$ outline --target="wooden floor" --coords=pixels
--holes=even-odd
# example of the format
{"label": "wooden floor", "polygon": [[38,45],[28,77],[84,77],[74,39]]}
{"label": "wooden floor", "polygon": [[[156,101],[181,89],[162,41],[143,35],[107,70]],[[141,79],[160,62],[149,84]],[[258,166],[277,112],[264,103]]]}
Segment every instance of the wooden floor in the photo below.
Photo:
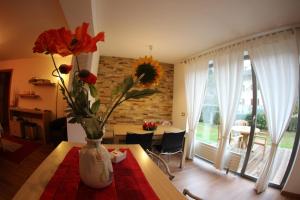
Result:
{"label": "wooden floor", "polygon": [[[238,176],[231,174],[226,175],[224,172],[219,172],[210,164],[197,158],[193,161],[187,161],[185,168],[182,171],[179,167],[179,158],[171,157],[168,162],[175,175],[175,177],[172,182],[180,192],[185,188],[189,189],[190,191],[203,198],[209,200],[220,199],[227,200],[233,200],[237,199],[250,200],[273,200],[288,199],[280,195],[280,191],[275,189],[270,188],[265,192],[263,194],[257,195],[254,190],[254,183]],[[53,146],[43,145],[19,164],[15,164],[0,158],[0,200],[6,200],[11,199],[28,177],[47,156],[53,149]]]}
{"label": "wooden floor", "polygon": [[0,200],[10,200],[30,175],[39,165],[50,153],[54,148],[53,146],[47,145],[42,145],[35,151],[23,160],[20,164],[16,164],[1,158],[0,159]]}
{"label": "wooden floor", "polygon": [[280,200],[291,199],[281,195],[279,190],[271,188],[268,188],[267,191],[259,195],[257,195],[254,189],[255,183],[247,179],[241,177],[237,175],[230,173],[227,176],[224,171],[222,172],[217,170],[209,163],[198,158],[195,158],[194,161],[188,160],[183,170],[180,170],[179,165],[179,158],[175,159],[169,159],[165,157],[165,160],[167,160],[172,172],[175,174],[175,178],[172,181],[179,191],[183,191],[184,188],[186,188],[196,195],[202,198],[209,200],[252,200]]}

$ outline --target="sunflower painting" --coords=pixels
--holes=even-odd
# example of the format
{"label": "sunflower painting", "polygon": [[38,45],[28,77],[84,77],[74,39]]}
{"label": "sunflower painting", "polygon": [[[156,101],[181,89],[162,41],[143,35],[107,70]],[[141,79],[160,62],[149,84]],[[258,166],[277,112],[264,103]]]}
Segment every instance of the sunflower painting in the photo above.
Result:
{"label": "sunflower painting", "polygon": [[[135,71],[135,76],[137,77],[141,77],[140,80],[140,84],[145,87],[149,87],[153,85],[157,85],[162,75],[162,70],[160,65],[159,62],[153,59],[152,56],[146,56],[142,58],[140,58],[134,63]],[[143,75],[142,77],[140,76]]]}

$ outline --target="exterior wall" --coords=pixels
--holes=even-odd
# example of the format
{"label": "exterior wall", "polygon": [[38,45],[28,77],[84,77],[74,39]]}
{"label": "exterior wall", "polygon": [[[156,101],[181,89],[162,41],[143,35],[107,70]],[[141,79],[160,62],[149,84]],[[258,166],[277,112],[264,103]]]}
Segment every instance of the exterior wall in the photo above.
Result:
{"label": "exterior wall", "polygon": [[[172,115],[173,89],[173,75],[174,65],[170,64],[161,63],[164,72],[163,77],[158,86],[158,88],[161,92],[149,97],[144,98],[136,100],[130,100],[125,102],[114,110],[113,114],[110,117],[106,126],[106,137],[113,137],[113,125],[120,123],[128,123],[140,125],[146,120],[154,119],[155,120],[167,120],[171,121]],[[115,57],[101,56],[99,65],[98,74],[98,79],[96,87],[97,87],[100,97],[101,104],[107,105],[110,101],[111,92],[114,87],[123,80],[123,78],[127,75],[133,74],[134,72],[132,65],[135,61],[135,59]]]}

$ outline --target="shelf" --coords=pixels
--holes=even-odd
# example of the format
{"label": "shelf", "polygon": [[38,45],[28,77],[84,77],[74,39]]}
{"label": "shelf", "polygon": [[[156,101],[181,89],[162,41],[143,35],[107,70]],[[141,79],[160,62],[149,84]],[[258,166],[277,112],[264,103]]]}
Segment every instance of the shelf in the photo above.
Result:
{"label": "shelf", "polygon": [[55,86],[56,84],[51,82],[49,79],[44,79],[33,77],[28,81],[28,82],[33,85],[38,86]]}
{"label": "shelf", "polygon": [[22,98],[34,98],[32,99],[40,98],[40,96],[35,94],[20,94],[19,96]]}
{"label": "shelf", "polygon": [[57,84],[50,82],[35,82],[31,84],[34,84],[32,85],[39,86],[54,86]]}

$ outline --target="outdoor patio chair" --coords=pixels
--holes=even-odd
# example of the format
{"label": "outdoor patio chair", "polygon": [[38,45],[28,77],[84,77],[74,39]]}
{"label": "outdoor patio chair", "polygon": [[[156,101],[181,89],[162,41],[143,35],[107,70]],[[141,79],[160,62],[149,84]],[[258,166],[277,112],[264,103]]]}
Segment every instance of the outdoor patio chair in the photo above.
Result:
{"label": "outdoor patio chair", "polygon": [[230,134],[229,140],[229,144],[233,143],[232,142],[232,141],[236,141],[238,142],[237,146],[239,147],[237,148],[242,148],[243,138],[243,134],[242,136],[239,132],[231,131]]}
{"label": "outdoor patio chair", "polygon": [[[238,148],[242,148],[243,140],[243,134],[242,136],[239,132],[231,131],[230,134],[229,143],[230,145],[232,141],[238,141]],[[249,125],[248,121],[244,120],[236,120],[234,123],[235,126],[247,126]]]}
{"label": "outdoor patio chair", "polygon": [[[230,133],[229,142],[230,145],[232,141],[236,141],[237,139],[238,143],[238,148],[241,148],[242,144],[243,136],[239,133],[231,131]],[[218,143],[221,140],[222,136],[221,134],[220,125],[218,127]]]}
{"label": "outdoor patio chair", "polygon": [[244,120],[236,120],[234,123],[234,125],[239,126],[248,126],[249,125],[248,121]]}
{"label": "outdoor patio chair", "polygon": [[268,133],[266,132],[261,132],[259,133],[254,135],[253,145],[254,144],[259,145],[263,147],[263,157],[264,159],[265,151],[266,151],[267,139]]}

